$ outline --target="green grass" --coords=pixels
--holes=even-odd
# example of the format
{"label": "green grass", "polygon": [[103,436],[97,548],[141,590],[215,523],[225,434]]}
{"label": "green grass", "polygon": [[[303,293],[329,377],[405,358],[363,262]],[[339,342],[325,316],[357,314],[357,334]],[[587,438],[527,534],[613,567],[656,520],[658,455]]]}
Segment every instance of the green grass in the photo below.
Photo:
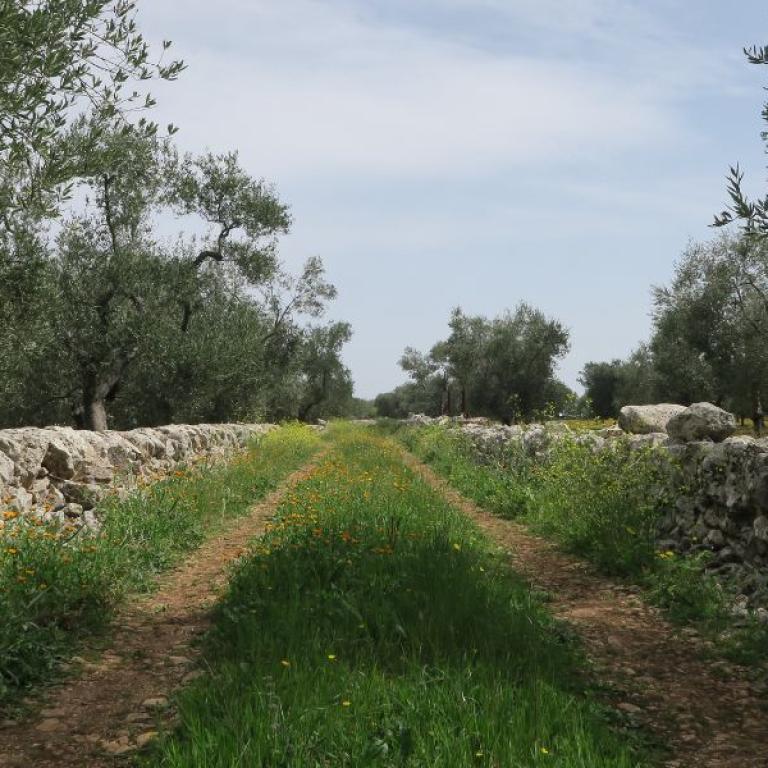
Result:
{"label": "green grass", "polygon": [[546,462],[532,459],[514,445],[481,453],[460,431],[431,426],[418,428],[400,427],[395,436],[410,450],[432,466],[463,494],[495,514],[524,521],[536,532],[556,540],[565,549],[587,559],[606,575],[628,579],[644,587],[646,599],[663,608],[674,622],[694,625],[717,644],[719,655],[747,664],[768,661],[768,627],[753,620],[738,627],[727,608],[734,593],[704,572],[705,556],[683,557],[656,551],[657,523],[665,508],[673,502],[676,474],[675,465],[653,449],[631,450],[627,444],[618,444],[614,450],[595,452],[588,446],[566,440],[553,447]]}
{"label": "green grass", "polygon": [[471,523],[405,468],[393,443],[360,430],[338,427],[332,429],[333,453],[281,505],[274,526],[238,565],[204,648],[209,675],[193,683],[179,698],[180,729],[155,747],[142,763],[149,766],[263,766],[291,768],[389,766],[433,766],[444,768],[475,766],[557,766],[561,768],[623,768],[645,765],[627,742],[606,724],[604,713],[583,690],[583,661],[571,641]]}
{"label": "green grass", "polygon": [[292,470],[304,463],[319,446],[319,437],[309,429],[291,426],[275,431],[230,462],[178,470],[174,475],[120,501],[114,499],[102,505],[103,529],[98,537],[57,525],[38,525],[15,519],[0,531],[0,705],[13,701],[21,690],[54,674],[59,662],[79,638],[102,629],[125,594],[150,589],[156,574],[172,566],[226,520],[246,513],[253,503],[275,487]]}

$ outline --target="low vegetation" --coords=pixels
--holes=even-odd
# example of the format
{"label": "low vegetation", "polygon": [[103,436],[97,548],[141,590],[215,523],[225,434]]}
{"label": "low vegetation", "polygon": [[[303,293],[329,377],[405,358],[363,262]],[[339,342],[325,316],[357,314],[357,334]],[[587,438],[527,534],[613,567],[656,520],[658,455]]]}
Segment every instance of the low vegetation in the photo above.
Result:
{"label": "low vegetation", "polygon": [[404,467],[398,450],[388,440],[345,427],[333,430],[334,452],[282,503],[273,528],[238,565],[205,650],[210,675],[192,684],[180,697],[181,727],[145,760],[148,766],[229,766],[233,765],[322,766],[557,766],[564,768],[634,767],[644,764],[628,743],[609,728],[600,709],[585,694],[579,672],[583,665],[576,649],[468,519]]}
{"label": "low vegetation", "polygon": [[656,549],[657,524],[665,506],[673,500],[675,484],[675,465],[652,450],[631,450],[626,446],[595,453],[590,447],[565,440],[551,449],[547,462],[534,461],[519,448],[509,447],[483,456],[460,432],[438,427],[395,427],[397,437],[413,452],[432,466],[460,491],[496,515],[523,520],[536,531],[557,541],[566,549],[587,559],[606,575],[629,579],[645,588],[646,598],[664,608],[674,621],[691,622],[716,641],[720,652],[737,661],[750,662],[768,659],[768,628],[753,621],[735,622],[729,608],[735,595],[705,572],[706,554],[688,558]]}
{"label": "low vegetation", "polygon": [[53,674],[62,656],[78,638],[103,628],[121,599],[128,593],[151,588],[155,574],[170,567],[224,521],[244,513],[319,447],[319,437],[308,428],[288,426],[269,434],[231,462],[187,467],[123,500],[108,501],[100,513],[104,523],[98,536],[67,525],[47,524],[17,517],[14,511],[6,510],[0,536],[0,702],[7,703],[22,689]]}

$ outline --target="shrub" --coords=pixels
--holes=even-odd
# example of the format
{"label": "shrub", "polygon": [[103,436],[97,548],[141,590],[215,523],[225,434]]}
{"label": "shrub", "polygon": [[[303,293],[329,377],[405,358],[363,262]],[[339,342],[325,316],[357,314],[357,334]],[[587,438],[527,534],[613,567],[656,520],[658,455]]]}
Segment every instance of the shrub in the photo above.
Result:
{"label": "shrub", "polygon": [[605,572],[616,575],[635,575],[654,563],[657,524],[663,510],[674,492],[676,473],[672,462],[663,453],[649,449],[633,449],[627,441],[619,441],[609,450],[594,451],[591,447],[568,439],[554,443],[546,460],[533,473],[533,492],[535,503],[530,505],[527,517],[537,528],[561,541],[568,549],[588,558]]}

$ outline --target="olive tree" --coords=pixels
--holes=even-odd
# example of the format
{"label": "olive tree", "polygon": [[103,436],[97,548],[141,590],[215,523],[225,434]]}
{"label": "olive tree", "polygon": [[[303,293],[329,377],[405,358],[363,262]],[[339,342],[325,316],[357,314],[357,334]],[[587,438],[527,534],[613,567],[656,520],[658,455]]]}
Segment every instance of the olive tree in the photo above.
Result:
{"label": "olive tree", "polygon": [[[152,106],[155,101],[137,85],[156,77],[173,81],[185,66],[178,60],[164,62],[162,53],[155,58],[137,26],[134,0],[0,0],[0,177],[0,225],[10,231],[20,226],[17,217],[44,216],[54,213],[59,195],[69,192],[68,183],[78,172],[63,136],[75,115],[86,112],[94,117],[94,125],[109,125],[129,112]],[[135,127],[149,135],[156,133],[157,125],[142,119]],[[163,52],[171,46],[169,41],[163,42]]]}
{"label": "olive tree", "polygon": [[414,393],[420,393],[430,407],[426,412],[440,411],[440,394],[455,388],[458,392],[460,413],[467,416],[471,402],[473,412],[507,421],[519,418],[529,418],[546,407],[549,399],[565,402],[564,387],[554,379],[555,364],[569,349],[569,331],[558,321],[547,317],[539,310],[521,302],[513,312],[508,311],[491,320],[480,316],[467,316],[459,309],[453,310],[449,323],[451,333],[444,341],[438,342],[427,355],[408,347],[400,362],[401,367],[411,375],[413,382],[394,391],[395,398],[384,398],[379,401],[380,407],[387,411],[404,410],[399,404],[413,398]]}
{"label": "olive tree", "polygon": [[[725,236],[708,243],[691,245],[677,266],[671,286],[654,290],[655,311],[654,320],[657,336],[670,326],[678,331],[682,345],[694,350],[711,375],[713,399],[741,413],[750,412],[758,432],[762,425],[764,392],[768,379],[768,353],[764,344],[768,331],[768,245],[763,239],[746,236],[737,238]],[[685,373],[681,368],[679,375],[684,378]]]}

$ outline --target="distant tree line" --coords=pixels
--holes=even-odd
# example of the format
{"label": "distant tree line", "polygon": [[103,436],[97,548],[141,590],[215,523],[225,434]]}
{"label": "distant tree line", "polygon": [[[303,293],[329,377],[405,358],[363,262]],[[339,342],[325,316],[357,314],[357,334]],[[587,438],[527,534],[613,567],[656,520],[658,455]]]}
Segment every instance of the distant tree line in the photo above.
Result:
{"label": "distant tree line", "polygon": [[[413,380],[375,399],[378,412],[385,416],[404,416],[407,412],[485,414],[507,421],[539,415],[543,411],[615,417],[623,405],[667,401],[682,404],[708,400],[732,411],[743,419],[751,416],[757,433],[763,429],[765,397],[768,390],[768,196],[755,200],[748,199],[742,189],[743,174],[737,165],[731,169],[728,185],[730,205],[714,219],[714,227],[738,226],[708,242],[690,244],[678,262],[670,285],[653,288],[653,327],[650,341],[640,344],[626,359],[587,362],[579,376],[586,394],[578,399],[553,377],[554,363],[568,350],[568,333],[558,324],[525,305],[492,321],[453,312],[450,336],[425,355],[409,349],[400,363]],[[768,64],[768,47],[751,47],[744,51],[751,64]],[[768,102],[762,116],[768,124]],[[768,129],[762,136],[768,143]]]}
{"label": "distant tree line", "polygon": [[[173,125],[163,132],[142,114],[155,103],[140,85],[153,78],[175,79],[184,68],[183,62],[151,61],[151,51],[136,27],[134,2],[94,0],[28,0],[0,5],[0,303],[0,426],[60,423],[95,429],[132,427],[159,423],[294,418],[307,420],[346,413],[353,405],[351,376],[339,357],[352,332],[348,323],[318,323],[336,290],[326,280],[321,259],[311,257],[296,276],[286,271],[277,256],[277,237],[289,231],[291,214],[270,185],[247,174],[235,154],[180,155],[172,144]],[[159,223],[175,216],[188,233],[169,243],[159,236]]]}
{"label": "distant tree line", "polygon": [[587,363],[581,374],[581,381],[597,415],[614,417],[623,405],[665,401],[684,404],[704,400],[711,401],[743,417],[762,418],[763,403],[768,382],[768,243],[762,236],[724,235],[707,243],[690,245],[676,266],[670,286],[654,288],[653,330],[649,342],[641,345],[625,360]]}
{"label": "distant tree line", "polygon": [[449,335],[425,353],[408,347],[399,362],[412,381],[379,396],[374,400],[379,416],[401,418],[413,413],[432,415],[485,415],[508,423],[537,416],[562,414],[578,408],[577,396],[554,375],[556,363],[569,350],[569,332],[559,321],[545,316],[540,310],[521,302],[515,310],[506,312],[492,319],[468,315],[458,308],[452,312],[449,322]]}

